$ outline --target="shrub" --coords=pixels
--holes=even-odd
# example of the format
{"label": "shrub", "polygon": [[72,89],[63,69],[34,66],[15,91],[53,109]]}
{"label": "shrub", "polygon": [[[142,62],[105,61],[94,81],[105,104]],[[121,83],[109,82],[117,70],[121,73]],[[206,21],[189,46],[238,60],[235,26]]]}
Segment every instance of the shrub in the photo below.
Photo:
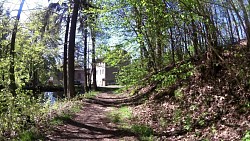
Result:
{"label": "shrub", "polygon": [[11,93],[6,89],[2,89],[0,92],[0,124],[0,138],[10,138],[16,136],[23,131],[30,128],[33,123],[34,125],[35,121],[35,117],[39,112],[41,108],[41,106],[38,101],[40,101],[39,100],[32,97],[29,91],[25,91],[17,90],[17,96],[13,97]]}

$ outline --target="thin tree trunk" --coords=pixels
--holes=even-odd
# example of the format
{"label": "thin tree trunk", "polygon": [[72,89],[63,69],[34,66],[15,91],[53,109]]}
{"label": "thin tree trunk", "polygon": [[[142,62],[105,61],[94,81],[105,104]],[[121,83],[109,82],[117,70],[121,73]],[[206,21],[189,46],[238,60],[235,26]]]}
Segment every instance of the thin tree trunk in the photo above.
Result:
{"label": "thin tree trunk", "polygon": [[87,44],[88,46],[87,37],[87,32],[88,34],[87,25],[87,17],[86,15],[85,19],[84,23],[85,21],[84,34],[84,77],[83,75],[84,79],[84,91],[87,92],[88,92],[88,88],[87,81],[88,83],[87,74]]}
{"label": "thin tree trunk", "polygon": [[[96,40],[96,36],[94,27],[93,26],[91,30],[92,44],[92,65],[93,79],[93,90],[95,91],[97,90],[96,75],[96,60],[95,56],[96,58],[95,46]],[[94,25],[95,23],[95,18],[97,17],[94,17],[93,19]]]}
{"label": "thin tree trunk", "polygon": [[78,13],[78,11],[80,3],[79,0],[74,0],[74,7],[72,17],[70,31],[69,43],[68,52],[68,75],[69,79],[68,86],[68,98],[74,97],[75,95],[74,78],[74,74],[75,66],[74,62],[75,62],[74,58],[75,50],[75,44],[76,28]]}
{"label": "thin tree trunk", "polygon": [[87,68],[90,70],[88,71],[87,72],[88,87],[88,90],[91,90],[91,77],[90,64],[88,63],[90,59],[90,55],[89,51],[90,52],[89,48],[86,49],[88,50],[87,53]]}
{"label": "thin tree trunk", "polygon": [[12,34],[11,40],[10,57],[11,57],[10,60],[10,66],[9,70],[10,76],[10,89],[13,96],[16,96],[16,92],[15,91],[17,87],[16,88],[15,77],[15,44],[17,29],[20,18],[20,17],[24,3],[25,0],[22,0],[18,11],[16,19],[14,24],[14,28]]}
{"label": "thin tree trunk", "polygon": [[[244,29],[246,29],[244,25],[244,23],[239,12],[234,4],[232,0],[229,0],[229,2],[233,9],[236,15],[238,20],[239,20],[240,24],[239,27],[241,27],[242,26],[245,32],[246,30]],[[238,26],[237,25],[237,27],[238,27]],[[242,33],[242,32],[241,31],[241,33]]]}
{"label": "thin tree trunk", "polygon": [[236,31],[237,37],[238,37],[237,40],[239,43],[240,39],[239,27],[235,17],[234,16],[232,12],[231,13],[232,19],[235,25],[234,27]]}
{"label": "thin tree trunk", "polygon": [[[141,59],[143,63],[145,58],[147,60],[146,62],[148,72],[150,69],[150,68],[154,67],[153,66],[152,67],[153,63],[151,63],[151,61],[149,57],[149,53],[146,47],[145,46],[143,39],[142,40],[141,36],[144,35],[142,29],[143,23],[142,25],[142,21],[141,17],[142,18],[138,9],[136,8],[138,7],[134,7],[135,15],[139,16],[138,17],[135,22],[137,30],[135,29],[134,31],[139,39],[139,46],[141,54]],[[142,65],[143,67],[143,64]]]}
{"label": "thin tree trunk", "polygon": [[232,25],[232,21],[230,16],[229,11],[227,8],[226,10],[227,17],[228,21],[227,19],[228,23],[229,31],[230,36],[229,34],[230,38],[230,42],[233,43],[234,41],[233,30]]}
{"label": "thin tree trunk", "polygon": [[212,12],[213,14],[212,10],[213,11],[211,6],[210,5],[207,11],[211,14],[208,15],[211,15],[209,19],[208,17],[208,24],[209,28],[208,26],[208,31],[211,36],[210,35],[211,39],[211,46],[214,48],[218,46],[217,31],[216,21],[213,20],[215,20],[214,16],[217,16],[217,13],[215,8],[215,13],[213,16]]}
{"label": "thin tree trunk", "polygon": [[250,48],[250,23],[248,13],[243,1],[244,0],[238,0],[240,5],[243,12],[244,21],[245,23],[245,30],[244,28],[247,39],[247,46],[249,50]]}
{"label": "thin tree trunk", "polygon": [[172,58],[172,63],[175,64],[175,47],[174,43],[173,34],[172,28],[170,28],[170,32],[171,44]]}
{"label": "thin tree trunk", "polygon": [[68,77],[67,70],[67,55],[68,51],[67,53],[68,39],[69,30],[70,20],[70,14],[68,14],[66,28],[65,34],[64,45],[64,53],[63,68],[63,74],[64,90],[64,96],[67,96],[67,86],[68,88],[67,83],[68,83],[67,81]]}
{"label": "thin tree trunk", "polygon": [[[3,58],[4,58],[4,49],[1,43],[0,46],[0,59]],[[0,67],[1,71],[2,81],[4,81],[4,70],[2,66]],[[2,36],[1,40],[6,40],[6,39],[3,33],[2,32]],[[0,85],[1,85],[1,84],[0,83]]]}
{"label": "thin tree trunk", "polygon": [[188,45],[187,41],[188,43],[187,34],[187,30],[186,23],[184,23],[184,47],[186,51],[187,54],[188,52],[189,57],[192,57],[189,50],[188,49]]}

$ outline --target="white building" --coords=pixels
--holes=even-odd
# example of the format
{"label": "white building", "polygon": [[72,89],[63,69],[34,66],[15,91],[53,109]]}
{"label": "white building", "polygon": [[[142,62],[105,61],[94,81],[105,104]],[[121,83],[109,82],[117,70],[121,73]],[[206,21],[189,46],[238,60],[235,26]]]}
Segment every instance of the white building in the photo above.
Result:
{"label": "white building", "polygon": [[105,86],[109,85],[116,84],[115,76],[116,75],[114,74],[118,72],[118,69],[117,68],[108,66],[106,63],[102,62],[98,62],[96,65],[96,80],[97,86]]}

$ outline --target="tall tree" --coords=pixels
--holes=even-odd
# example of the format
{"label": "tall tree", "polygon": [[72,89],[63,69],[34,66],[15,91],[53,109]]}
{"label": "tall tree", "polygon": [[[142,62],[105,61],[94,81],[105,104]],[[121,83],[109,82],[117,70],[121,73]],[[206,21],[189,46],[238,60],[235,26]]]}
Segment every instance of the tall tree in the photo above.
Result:
{"label": "tall tree", "polygon": [[96,33],[95,29],[97,28],[95,28],[97,16],[96,14],[92,14],[91,17],[91,22],[92,22],[90,26],[91,35],[92,43],[92,67],[93,83],[93,90],[96,91],[97,89],[96,74]]}
{"label": "tall tree", "polygon": [[84,37],[84,56],[83,63],[84,67],[84,71],[83,75],[84,73],[83,79],[84,77],[83,81],[84,79],[84,91],[87,92],[88,92],[88,84],[87,86],[88,82],[88,76],[87,72],[88,74],[87,62],[87,58],[88,42],[88,30],[87,25],[88,27],[87,23],[87,19],[88,21],[87,15],[84,16],[84,22],[83,20],[84,24],[83,23],[84,27],[84,33],[83,31]]}
{"label": "tall tree", "polygon": [[15,75],[15,44],[17,31],[18,25],[20,18],[20,17],[22,10],[25,0],[22,0],[18,11],[14,25],[14,28],[12,34],[11,40],[10,57],[11,57],[10,60],[10,66],[9,70],[10,76],[10,89],[13,96],[16,96],[16,91],[15,93],[16,88]]}
{"label": "tall tree", "polygon": [[74,0],[74,6],[72,15],[70,31],[69,41],[68,54],[68,86],[68,98],[74,97],[75,95],[74,78],[75,63],[74,59],[75,45],[76,29],[78,14],[79,7],[80,5],[80,1],[78,0]]}
{"label": "tall tree", "polygon": [[68,61],[67,57],[68,59],[67,54],[68,52],[67,51],[68,47],[67,49],[68,43],[68,36],[69,32],[70,20],[70,14],[68,14],[67,19],[66,29],[65,33],[64,44],[64,53],[63,68],[63,73],[64,89],[64,95],[67,96],[67,82],[68,84],[67,80],[68,78],[67,75],[68,77],[67,70],[67,59]]}
{"label": "tall tree", "polygon": [[250,24],[249,15],[248,13],[249,9],[247,10],[246,6],[247,6],[249,7],[250,5],[250,3],[249,3],[246,5],[244,4],[243,0],[238,0],[241,10],[242,8],[244,22],[245,24],[246,25],[242,27],[244,27],[245,35],[246,33],[247,43],[248,48],[250,51]]}

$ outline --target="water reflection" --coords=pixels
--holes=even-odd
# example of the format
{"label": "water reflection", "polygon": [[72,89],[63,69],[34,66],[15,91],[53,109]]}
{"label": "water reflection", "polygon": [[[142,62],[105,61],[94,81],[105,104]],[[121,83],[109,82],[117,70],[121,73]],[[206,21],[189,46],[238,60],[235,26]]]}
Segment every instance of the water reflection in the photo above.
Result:
{"label": "water reflection", "polygon": [[55,103],[56,99],[53,95],[53,92],[46,92],[45,91],[44,96],[45,103],[50,103],[52,105]]}

